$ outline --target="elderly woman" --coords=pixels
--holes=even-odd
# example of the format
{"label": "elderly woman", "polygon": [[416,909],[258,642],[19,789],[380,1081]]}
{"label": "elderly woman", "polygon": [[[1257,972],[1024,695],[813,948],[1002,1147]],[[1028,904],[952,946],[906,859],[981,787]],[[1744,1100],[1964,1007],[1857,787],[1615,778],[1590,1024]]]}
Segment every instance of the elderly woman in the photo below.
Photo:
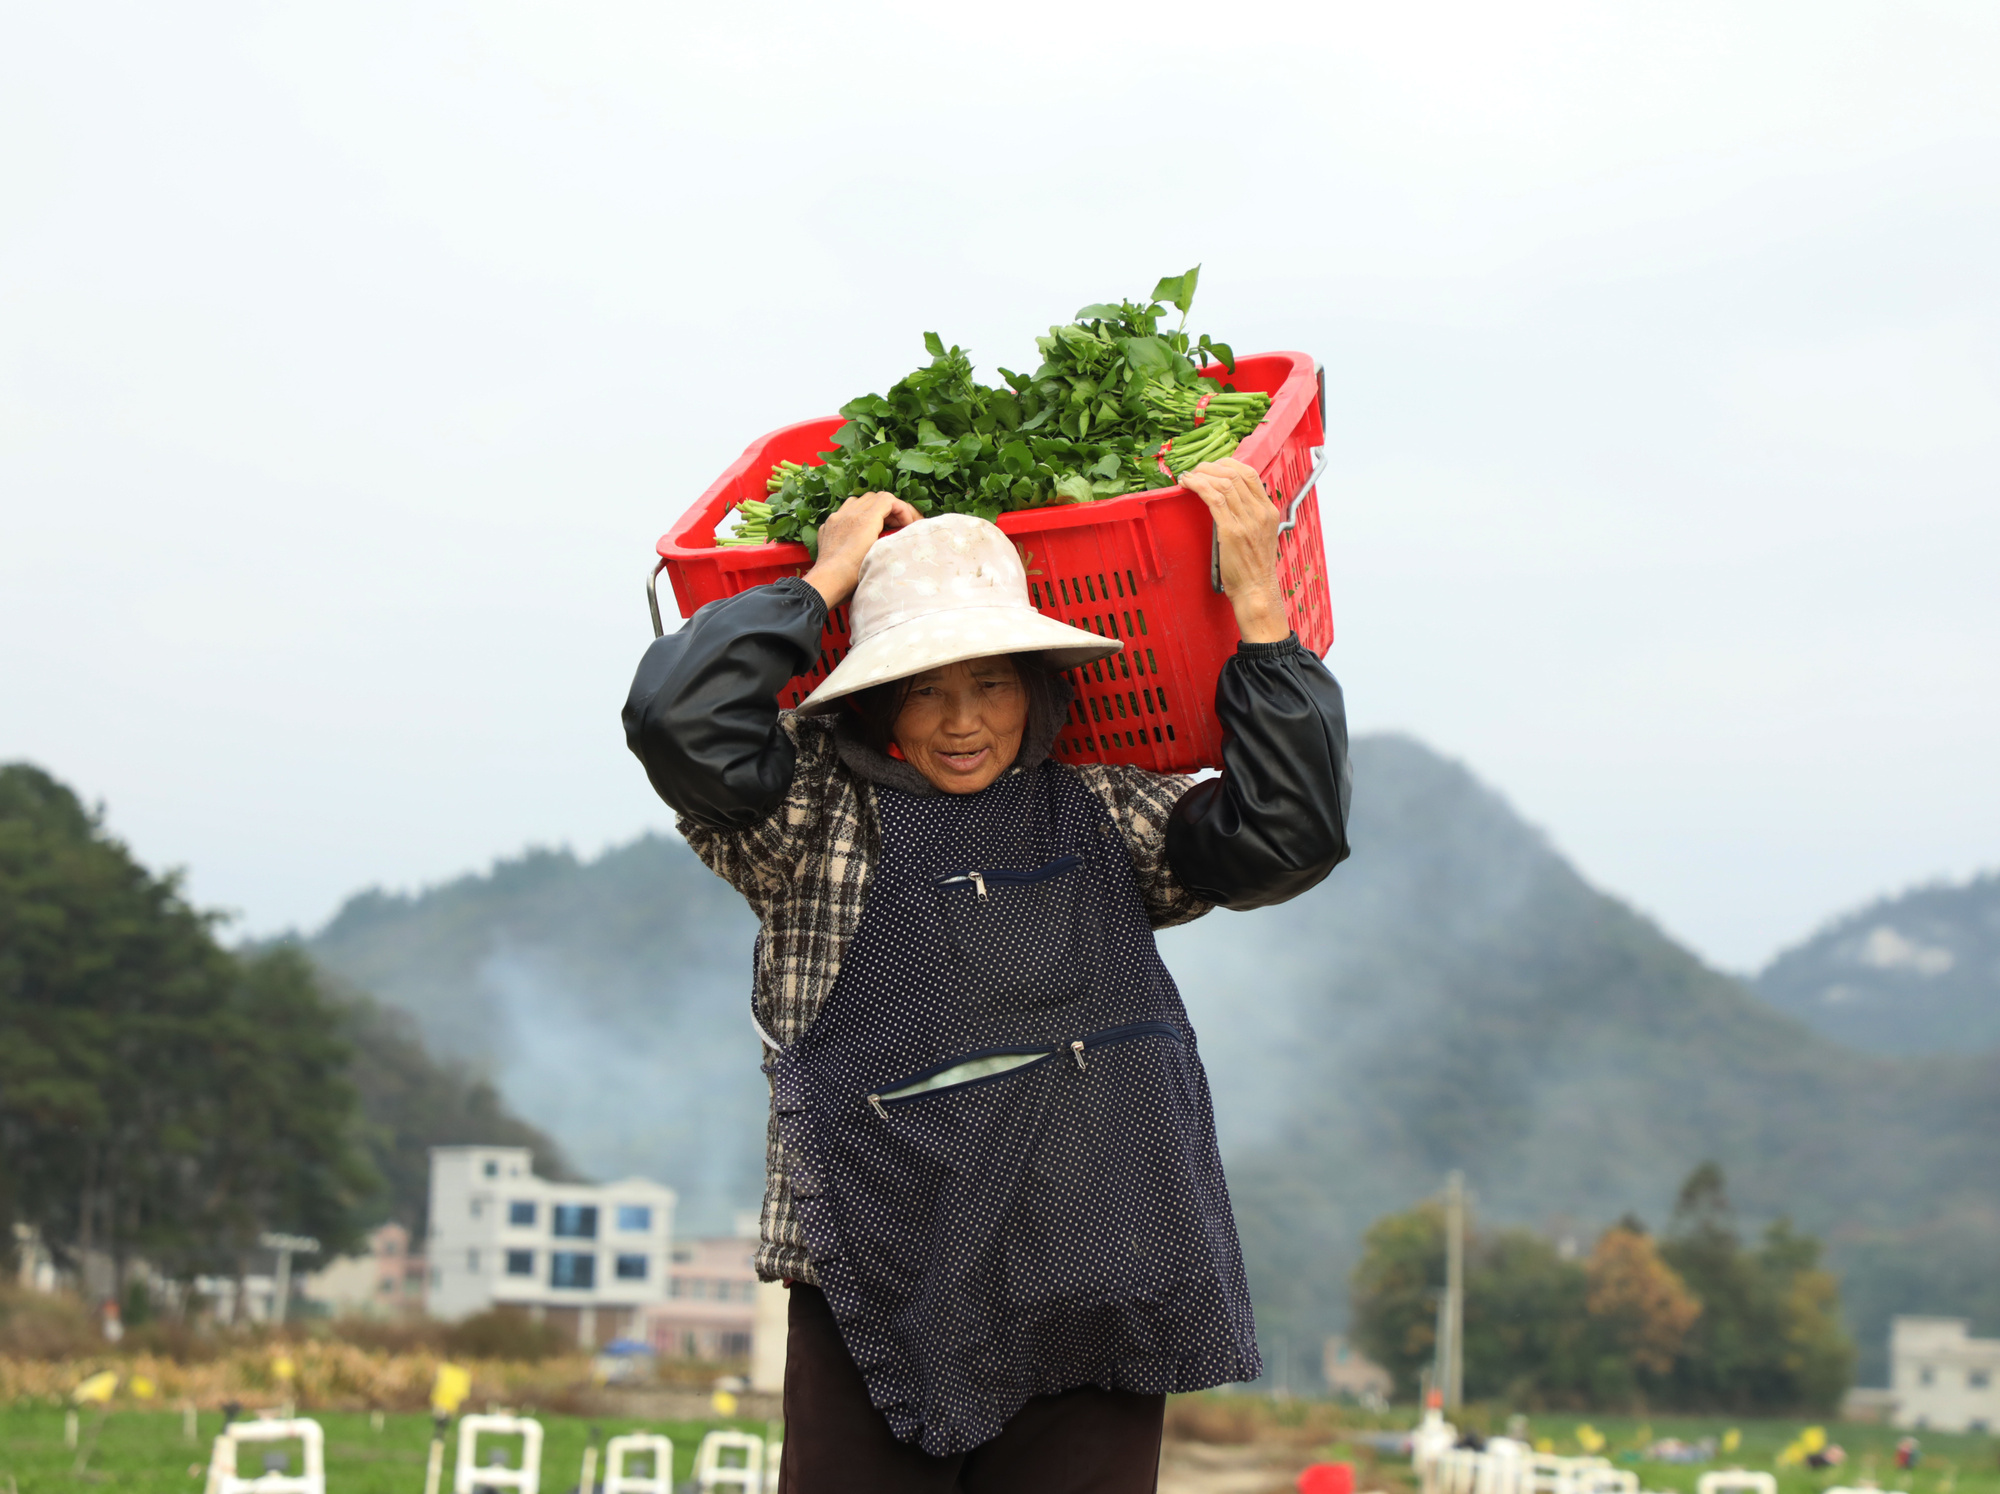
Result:
{"label": "elderly woman", "polygon": [[[1347,761],[1340,688],[1290,631],[1275,571],[1277,511],[1249,466],[1223,460],[1183,479],[1214,513],[1224,582],[1243,641],[1217,681],[1226,765],[1212,782],[1049,758],[1072,693],[1061,673],[1124,645],[1062,624],[1033,609],[1018,553],[996,526],[962,515],[926,519],[887,493],[852,498],[824,525],[811,571],[707,606],[644,656],[624,712],[627,739],[695,851],[758,911],[752,1010],[767,1044],[773,1103],[758,1271],[792,1286],[785,1395],[785,1493],[1032,1490],[1036,1494],[1153,1489],[1165,1395],[1253,1378],[1260,1372],[1252,1317],[1196,1039],[1152,932],[1210,911],[1279,903],[1313,886],[1346,855]],[[775,692],[816,658],[829,609],[851,601],[853,649],[796,712],[780,712]]]}

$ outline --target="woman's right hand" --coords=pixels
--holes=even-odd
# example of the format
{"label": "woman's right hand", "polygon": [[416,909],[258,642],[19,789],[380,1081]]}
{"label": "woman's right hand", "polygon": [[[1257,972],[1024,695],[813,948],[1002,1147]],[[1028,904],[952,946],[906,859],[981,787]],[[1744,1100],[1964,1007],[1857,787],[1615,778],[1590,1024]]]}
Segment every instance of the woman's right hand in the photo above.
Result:
{"label": "woman's right hand", "polygon": [[858,584],[862,560],[886,528],[901,528],[922,518],[915,507],[887,492],[872,492],[848,498],[819,528],[817,561],[803,578],[820,593],[829,609],[844,603]]}

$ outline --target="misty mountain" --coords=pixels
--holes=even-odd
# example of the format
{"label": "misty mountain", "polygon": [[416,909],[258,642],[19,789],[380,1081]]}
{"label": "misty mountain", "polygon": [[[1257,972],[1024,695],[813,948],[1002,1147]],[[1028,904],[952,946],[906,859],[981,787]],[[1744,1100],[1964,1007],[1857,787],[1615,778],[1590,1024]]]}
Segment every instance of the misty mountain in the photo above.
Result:
{"label": "misty mountain", "polygon": [[2000,874],[1990,874],[1961,885],[1929,886],[1884,899],[1836,921],[1802,944],[1778,956],[1756,979],[1756,989],[1766,1000],[1831,1037],[1861,1049],[1889,1053],[1948,1053],[2000,1047]]}
{"label": "misty mountain", "polygon": [[[1214,915],[1160,937],[1200,1035],[1260,1314],[1271,1338],[1303,1344],[1344,1321],[1347,1275],[1366,1224],[1435,1190],[1449,1168],[1465,1169],[1482,1217],[1584,1236],[1628,1211],[1661,1223],[1680,1179],[1703,1159],[1720,1161],[1747,1222],[1787,1215],[1831,1237],[1868,1365],[1892,1311],[1984,1310],[1975,1268],[2000,1242],[2000,1164],[1985,1141],[2000,1122],[2000,1058],[1869,1056],[1831,1041],[1706,965],[1621,903],[1589,887],[1543,838],[1467,771],[1406,738],[1373,736],[1355,743],[1354,858],[1316,890],[1281,908]],[[482,1065],[517,1111],[555,1134],[587,1172],[654,1175],[682,1190],[688,1229],[717,1229],[759,1193],[765,1098],[747,1006],[752,918],[676,839],[652,837],[583,864],[563,852],[539,852],[412,897],[367,893],[351,901],[309,947],[330,968],[412,1015],[433,1047]],[[1913,1278],[1904,1242],[1922,1236],[1930,1264]]]}

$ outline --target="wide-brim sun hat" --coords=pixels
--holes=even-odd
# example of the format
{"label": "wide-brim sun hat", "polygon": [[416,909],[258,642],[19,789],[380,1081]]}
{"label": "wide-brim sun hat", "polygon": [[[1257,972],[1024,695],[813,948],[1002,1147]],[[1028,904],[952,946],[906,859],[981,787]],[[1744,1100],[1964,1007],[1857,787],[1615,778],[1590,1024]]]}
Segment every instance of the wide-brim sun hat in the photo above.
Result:
{"label": "wide-brim sun hat", "polygon": [[1121,652],[1122,642],[1064,624],[1037,611],[1030,600],[1024,565],[1012,542],[996,525],[971,515],[949,514],[924,519],[884,535],[867,551],[850,605],[852,644],[849,652],[798,708],[803,713],[824,712],[856,692],[950,664],[998,654],[1038,653],[1057,668],[1068,668]]}

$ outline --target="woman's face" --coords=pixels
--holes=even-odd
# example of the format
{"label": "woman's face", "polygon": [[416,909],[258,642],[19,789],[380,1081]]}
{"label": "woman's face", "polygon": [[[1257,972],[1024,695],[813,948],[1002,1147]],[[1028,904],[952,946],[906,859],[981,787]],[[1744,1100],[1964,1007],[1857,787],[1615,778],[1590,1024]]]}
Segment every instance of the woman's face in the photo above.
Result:
{"label": "woman's face", "polygon": [[894,725],[893,737],[907,761],[933,785],[946,793],[974,794],[994,782],[1018,755],[1028,716],[1028,693],[1010,656],[998,655],[939,667],[915,676]]}

